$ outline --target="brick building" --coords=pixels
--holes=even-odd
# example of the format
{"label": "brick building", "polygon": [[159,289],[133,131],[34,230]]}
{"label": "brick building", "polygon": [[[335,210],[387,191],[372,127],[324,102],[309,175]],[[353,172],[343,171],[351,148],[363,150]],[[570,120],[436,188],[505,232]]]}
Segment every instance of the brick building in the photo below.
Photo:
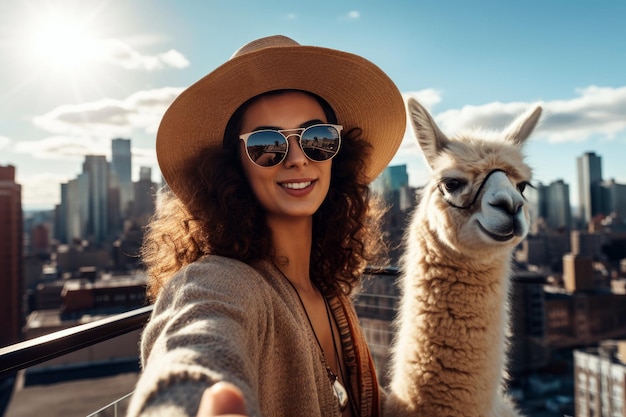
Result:
{"label": "brick building", "polygon": [[578,350],[574,352],[575,367],[574,372],[576,417],[604,416],[611,417],[626,417],[626,340],[623,341],[604,341],[599,347]]}
{"label": "brick building", "polygon": [[0,347],[18,342],[21,337],[21,328],[23,321],[23,273],[22,268],[23,244],[21,194],[21,186],[15,182],[15,166],[0,166],[0,296]]}

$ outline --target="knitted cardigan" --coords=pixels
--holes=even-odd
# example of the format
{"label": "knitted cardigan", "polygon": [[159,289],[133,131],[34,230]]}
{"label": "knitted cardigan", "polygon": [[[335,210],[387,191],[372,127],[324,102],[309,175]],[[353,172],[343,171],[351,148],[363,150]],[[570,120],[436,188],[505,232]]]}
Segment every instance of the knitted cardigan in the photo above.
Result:
{"label": "knitted cardigan", "polygon": [[[204,390],[217,381],[229,381],[242,390],[248,415],[272,417],[285,416],[337,417],[341,414],[322,360],[321,353],[293,289],[272,263],[263,262],[253,267],[235,260],[211,255],[205,257],[182,269],[167,283],[156,301],[152,315],[142,335],[141,346],[142,371],[128,408],[127,417],[144,416],[195,416]],[[379,392],[372,360],[350,301],[344,295],[328,299],[339,329],[348,376],[351,399],[361,417],[374,417],[380,414]]]}

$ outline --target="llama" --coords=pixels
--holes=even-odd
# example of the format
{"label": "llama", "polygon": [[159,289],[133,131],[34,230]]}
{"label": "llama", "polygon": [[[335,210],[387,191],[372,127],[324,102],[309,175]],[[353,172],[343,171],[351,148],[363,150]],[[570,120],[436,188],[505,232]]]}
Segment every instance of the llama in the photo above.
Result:
{"label": "llama", "polygon": [[425,109],[415,99],[409,99],[408,107],[412,125],[427,162],[432,171],[432,177],[421,193],[419,204],[412,216],[405,238],[406,248],[402,260],[401,303],[396,325],[397,333],[392,352],[390,393],[385,406],[385,416],[454,417],[505,417],[522,415],[504,393],[506,358],[506,334],[508,330],[508,301],[510,266],[513,248],[527,235],[529,219],[528,207],[522,194],[531,177],[531,169],[525,164],[521,148],[535,127],[542,113],[539,106],[516,119],[503,133],[503,140],[487,132],[466,132],[450,139],[445,136]]}

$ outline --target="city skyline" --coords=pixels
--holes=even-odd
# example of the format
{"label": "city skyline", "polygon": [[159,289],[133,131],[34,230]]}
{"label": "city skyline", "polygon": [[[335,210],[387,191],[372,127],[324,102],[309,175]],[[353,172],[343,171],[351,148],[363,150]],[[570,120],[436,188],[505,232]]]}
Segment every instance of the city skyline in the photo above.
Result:
{"label": "city skyline", "polygon": [[[140,166],[151,166],[155,181],[161,182],[154,150],[154,136],[163,111],[182,90],[228,59],[237,48],[254,38],[281,33],[303,43],[345,50],[369,58],[391,76],[405,97],[415,96],[430,110],[446,135],[468,126],[499,129],[532,104],[543,103],[544,116],[526,148],[529,163],[535,170],[534,180],[547,184],[561,179],[570,185],[572,206],[577,206],[576,157],[594,151],[603,158],[603,178],[626,184],[626,166],[621,161],[626,138],[626,121],[623,110],[626,104],[626,56],[620,49],[626,40],[626,28],[621,22],[626,3],[610,0],[594,7],[583,1],[505,3],[483,0],[469,5],[458,0],[442,3],[420,1],[396,4],[365,2],[295,4],[283,0],[268,4],[242,0],[225,3],[198,1],[173,3],[162,0],[132,0],[123,3],[106,1],[8,0],[0,5],[0,61],[0,164],[17,166],[17,182],[23,186],[23,205],[26,210],[51,209],[60,202],[60,185],[79,175],[85,155],[100,154],[111,160],[110,140],[120,137],[132,139],[133,179],[137,180]],[[422,185],[429,173],[408,125],[405,140],[391,165],[407,164],[411,186]]]}
{"label": "city skyline", "polygon": [[[580,216],[584,214],[577,212],[581,209],[579,199],[579,193],[575,191],[580,189],[581,185],[578,176],[578,171],[575,177],[577,180],[573,183],[568,183],[561,177],[546,182],[538,181],[533,181],[533,186],[538,187],[550,187],[554,186],[561,187],[566,186],[569,197],[570,216],[575,217]],[[387,169],[382,172],[379,180],[384,181],[389,179],[385,177],[393,174],[389,174],[397,168],[401,168],[407,164],[394,164],[393,162],[388,165]],[[133,178],[134,182],[142,180],[146,180],[145,176],[145,172],[151,172],[153,167],[147,166],[137,166],[132,169],[138,171],[138,178]],[[113,171],[113,156],[97,155],[88,154],[80,165],[83,167],[86,161],[95,157],[104,158]],[[65,183],[57,184],[61,190],[61,197],[63,194],[63,187],[78,181],[82,178],[83,173],[79,173],[73,178],[69,178]],[[53,210],[54,206],[48,208],[36,207],[32,208],[24,207],[24,212],[32,212]],[[592,151],[590,151],[576,158],[576,163],[582,158],[592,154],[602,162],[602,156]],[[415,184],[408,174],[409,184],[410,186],[419,188],[422,184]],[[112,140],[112,144],[116,141],[122,140],[132,143],[132,140],[116,138]],[[378,181],[371,184],[376,189]],[[603,176],[601,180],[606,181],[610,179]],[[601,166],[600,173],[602,175],[603,168]],[[161,184],[160,180],[154,184]],[[16,167],[17,172],[20,167]],[[626,182],[621,184],[626,186]]]}

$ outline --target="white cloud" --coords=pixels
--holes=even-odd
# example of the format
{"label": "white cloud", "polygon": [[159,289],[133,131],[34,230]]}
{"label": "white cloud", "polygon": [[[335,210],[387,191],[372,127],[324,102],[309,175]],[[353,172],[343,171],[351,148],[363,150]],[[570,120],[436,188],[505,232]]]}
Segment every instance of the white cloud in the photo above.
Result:
{"label": "white cloud", "polygon": [[[179,88],[162,88],[151,90],[139,91],[122,100],[106,99],[74,105],[60,106],[45,114],[33,119],[33,124],[55,135],[40,140],[32,141],[19,141],[14,146],[14,152],[26,154],[39,159],[71,160],[82,161],[85,155],[100,154],[110,157],[112,137],[133,137],[146,135],[153,137],[164,112],[183,89]],[[139,166],[157,166],[155,150],[132,147],[133,163]]]}
{"label": "white cloud", "polygon": [[96,55],[99,60],[132,70],[140,70],[153,71],[169,67],[178,69],[187,67],[191,64],[182,53],[172,49],[166,52],[153,55],[146,55],[142,54],[126,43],[119,39],[110,38],[99,42],[97,46],[100,53]]}
{"label": "white cloud", "polygon": [[[416,99],[432,113],[432,109],[439,103],[441,102],[441,92],[434,89],[419,90],[421,91],[402,93],[405,104],[410,96]],[[419,155],[421,158],[421,152],[413,134],[409,119],[407,115],[405,135],[399,152],[414,155]]]}
{"label": "white cloud", "polygon": [[167,87],[165,88],[141,91],[133,94],[122,100],[106,99],[74,105],[66,105],[60,106],[45,114],[34,118],[33,121],[35,125],[49,132],[67,135],[84,135],[102,137],[109,137],[121,135],[127,135],[135,129],[143,130],[148,133],[155,133],[165,110],[183,89]]}
{"label": "white cloud", "polygon": [[[8,132],[4,133],[10,137],[0,136],[0,163],[7,161],[18,167],[17,180],[22,186],[22,200],[24,208],[48,208],[59,202],[60,184],[73,178],[86,155],[93,154],[105,155],[110,159],[111,137],[131,137],[134,143],[140,142],[147,135],[151,139],[165,110],[183,88],[162,88],[152,90],[140,91],[126,97],[112,98],[72,105],[60,106],[33,119],[33,123],[47,131],[37,136],[30,132],[23,133],[21,139]],[[106,40],[88,39],[90,49],[75,63],[61,63],[57,69],[77,68],[84,69],[96,65],[104,72],[115,67],[139,72],[186,68],[190,65],[188,59],[178,50],[162,47],[164,39],[140,38],[122,40],[112,39]],[[157,166],[155,150],[150,148],[151,140],[145,140],[147,149],[132,149],[134,166]],[[51,60],[62,59],[68,48],[52,48],[44,55]],[[41,60],[41,56],[24,55],[21,59],[30,62],[35,59]],[[18,83],[14,89],[21,90],[24,86]],[[79,38],[81,45],[85,45],[84,39]],[[25,86],[35,80],[28,79]],[[28,68],[37,68],[33,64]],[[81,81],[77,75],[77,84]]]}
{"label": "white cloud", "polygon": [[110,141],[101,141],[91,138],[63,136],[55,136],[36,141],[22,141],[15,144],[15,152],[29,154],[36,158],[43,159],[83,160],[85,155],[94,154],[105,154],[110,153]]}
{"label": "white cloud", "polygon": [[9,146],[11,142],[11,141],[8,137],[2,136],[0,136],[0,149],[2,149]]}
{"label": "white cloud", "polygon": [[[544,114],[533,136],[537,140],[546,140],[550,142],[579,142],[598,137],[608,140],[626,136],[626,87],[613,88],[592,86],[575,91],[578,95],[571,99],[536,102],[493,102],[480,105],[468,105],[458,109],[449,109],[438,113],[432,110],[442,101],[442,92],[432,89],[403,93],[405,100],[410,96],[414,97],[431,112],[442,131],[450,136],[463,130],[479,128],[490,131],[501,131],[519,115],[535,105],[540,104],[543,108]],[[405,164],[409,165],[409,173],[412,178],[426,178],[428,171],[422,153],[415,139],[410,121],[407,120],[407,129],[400,149],[392,161],[392,165]]]}
{"label": "white cloud", "polygon": [[444,133],[451,136],[460,131],[470,129],[499,130],[504,128],[518,115],[522,113],[534,103],[516,102],[509,103],[493,102],[482,105],[471,105],[465,106],[460,109],[453,109],[445,111],[436,115],[435,119],[438,124]]}
{"label": "white cloud", "polygon": [[355,10],[351,10],[353,11],[349,11],[347,15],[348,19],[359,19],[360,17],[360,12]]}
{"label": "white cloud", "polygon": [[[428,169],[423,161],[423,155],[414,137],[409,118],[407,117],[405,134],[399,150],[391,162],[391,165],[400,165],[405,164],[409,165],[409,174],[411,178],[426,178]],[[424,89],[424,90],[402,93],[405,104],[409,97],[415,98],[430,111],[442,100],[441,92],[435,89]]]}
{"label": "white cloud", "polygon": [[173,49],[172,49],[164,53],[159,54],[158,56],[163,63],[171,67],[180,69],[188,67],[190,63],[185,56],[181,53]]}
{"label": "white cloud", "polygon": [[[544,111],[542,119],[533,136],[552,142],[581,142],[596,136],[601,136],[607,139],[614,139],[617,134],[626,132],[626,87],[611,88],[605,87],[590,86],[577,91],[578,96],[572,99],[535,102],[493,102],[480,105],[468,105],[458,109],[450,109],[433,115],[443,132],[451,136],[460,131],[479,127],[488,130],[501,130],[517,116],[532,106],[541,104]],[[433,97],[429,98],[425,91],[416,93],[419,101],[430,110],[440,99],[438,92],[433,92]]]}
{"label": "white cloud", "polygon": [[551,142],[577,141],[583,141],[592,136],[597,135],[603,136],[607,139],[614,139],[616,134],[626,131],[626,87],[616,88],[610,88],[593,86],[578,90],[579,96],[572,100],[563,100],[553,101],[546,104],[546,116],[540,128]]}
{"label": "white cloud", "polygon": [[422,105],[432,112],[433,107],[439,103],[440,103],[442,99],[442,95],[440,91],[433,89],[425,89],[420,91],[412,92],[407,92],[402,94],[405,101],[410,97],[417,99]]}

